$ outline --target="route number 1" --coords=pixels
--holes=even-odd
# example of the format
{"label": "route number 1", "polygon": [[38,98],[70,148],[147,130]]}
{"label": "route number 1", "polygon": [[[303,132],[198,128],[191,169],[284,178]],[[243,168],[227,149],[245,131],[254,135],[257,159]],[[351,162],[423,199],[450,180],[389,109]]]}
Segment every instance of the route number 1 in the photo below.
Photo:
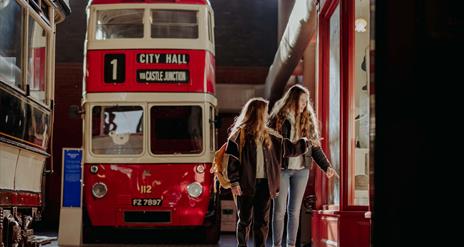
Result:
{"label": "route number 1", "polygon": [[125,81],[125,55],[123,54],[107,54],[105,55],[104,64],[104,81],[107,83],[121,83]]}

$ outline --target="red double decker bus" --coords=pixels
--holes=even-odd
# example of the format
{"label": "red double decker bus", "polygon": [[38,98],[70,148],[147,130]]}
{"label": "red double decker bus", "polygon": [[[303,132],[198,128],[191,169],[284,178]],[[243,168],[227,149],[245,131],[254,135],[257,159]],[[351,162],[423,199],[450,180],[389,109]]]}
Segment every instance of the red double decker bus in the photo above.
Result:
{"label": "red double decker bus", "polygon": [[84,164],[84,226],[92,231],[99,228],[114,229],[137,229],[196,228],[205,230],[204,236],[208,242],[217,242],[219,235],[220,217],[218,196],[214,192],[213,175],[209,172],[215,149],[215,116],[217,101],[214,95],[215,88],[214,18],[211,6],[207,0],[158,1],[154,0],[92,0],[88,7],[88,23],[84,72],[84,88],[82,105],[84,110],[83,154]]}

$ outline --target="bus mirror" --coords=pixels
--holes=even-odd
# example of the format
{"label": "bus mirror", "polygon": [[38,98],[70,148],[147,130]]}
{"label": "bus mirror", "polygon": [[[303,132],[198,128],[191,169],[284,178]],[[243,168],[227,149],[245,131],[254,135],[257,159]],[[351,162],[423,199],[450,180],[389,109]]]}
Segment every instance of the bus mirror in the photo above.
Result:
{"label": "bus mirror", "polygon": [[81,114],[85,113],[84,112],[81,108],[80,106],[76,105],[70,105],[68,109],[68,117],[71,119],[76,119],[81,118]]}

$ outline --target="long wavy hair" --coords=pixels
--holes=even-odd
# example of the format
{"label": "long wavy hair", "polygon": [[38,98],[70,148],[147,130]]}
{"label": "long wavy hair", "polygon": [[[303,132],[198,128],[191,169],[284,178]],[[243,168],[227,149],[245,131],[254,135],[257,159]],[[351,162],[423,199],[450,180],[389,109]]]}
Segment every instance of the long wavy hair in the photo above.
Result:
{"label": "long wavy hair", "polygon": [[269,130],[266,125],[268,114],[268,101],[262,98],[251,98],[243,107],[239,116],[235,118],[235,120],[230,129],[230,135],[229,137],[241,129],[244,129],[245,134],[253,136],[256,143],[257,142],[262,141],[267,147],[271,147],[271,142],[269,134]]}
{"label": "long wavy hair", "polygon": [[[316,146],[320,146],[320,137],[317,119],[309,97],[309,91],[304,87],[298,84],[291,87],[280,100],[277,101],[274,106],[270,115],[270,119],[274,122],[275,126],[274,126],[277,131],[282,134],[282,126],[284,122],[288,117],[289,114],[293,113],[295,117],[295,129],[299,137],[305,137],[309,139],[312,145]],[[298,103],[301,95],[305,95],[306,99],[306,105],[301,115],[298,111]]]}

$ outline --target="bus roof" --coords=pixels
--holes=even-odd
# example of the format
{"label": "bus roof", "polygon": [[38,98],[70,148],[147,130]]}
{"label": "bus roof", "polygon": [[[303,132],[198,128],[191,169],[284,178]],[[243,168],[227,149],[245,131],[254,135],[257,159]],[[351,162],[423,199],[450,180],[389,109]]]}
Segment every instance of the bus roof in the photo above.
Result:
{"label": "bus roof", "polygon": [[141,3],[167,3],[186,4],[209,4],[207,0],[91,0],[93,5],[94,4],[107,4],[126,3],[130,4]]}

